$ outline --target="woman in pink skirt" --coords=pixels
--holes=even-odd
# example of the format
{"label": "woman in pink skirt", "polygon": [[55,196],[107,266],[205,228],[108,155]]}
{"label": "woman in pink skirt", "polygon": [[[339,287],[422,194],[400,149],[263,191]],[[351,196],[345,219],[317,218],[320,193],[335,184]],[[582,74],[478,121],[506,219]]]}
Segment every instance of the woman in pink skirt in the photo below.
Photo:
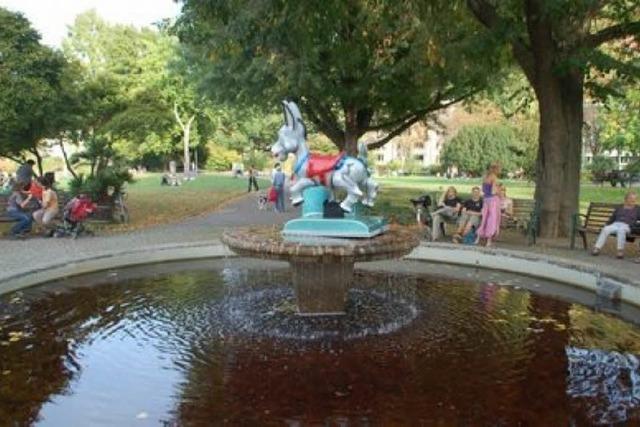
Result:
{"label": "woman in pink skirt", "polygon": [[493,239],[499,234],[501,217],[501,202],[497,192],[497,181],[500,171],[500,167],[497,163],[493,163],[489,168],[484,178],[482,186],[483,196],[482,218],[480,226],[478,227],[476,244],[480,243],[480,239],[486,239],[486,247],[491,246]]}

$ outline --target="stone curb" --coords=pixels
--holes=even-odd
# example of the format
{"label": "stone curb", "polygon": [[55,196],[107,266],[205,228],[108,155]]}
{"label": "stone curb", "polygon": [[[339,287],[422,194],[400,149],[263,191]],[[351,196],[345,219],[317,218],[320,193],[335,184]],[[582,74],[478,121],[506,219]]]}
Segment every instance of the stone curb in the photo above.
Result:
{"label": "stone curb", "polygon": [[[442,243],[423,243],[405,258],[409,260],[418,260],[468,266],[517,273],[563,283],[591,291],[600,296],[619,300],[640,306],[640,281],[635,282],[603,272],[584,262],[570,260],[560,257],[515,250],[478,248]],[[9,292],[47,282],[88,273],[116,268],[165,262],[236,256],[218,240],[195,243],[159,245],[134,250],[106,253],[75,260],[71,263],[50,265],[5,277],[0,272],[0,295]]]}
{"label": "stone curb", "polygon": [[598,295],[609,299],[622,301],[640,306],[640,281],[630,281],[626,278],[604,272],[585,262],[549,255],[509,249],[481,248],[443,243],[423,243],[405,258],[407,259],[437,262],[510,272],[555,281],[591,291]]}

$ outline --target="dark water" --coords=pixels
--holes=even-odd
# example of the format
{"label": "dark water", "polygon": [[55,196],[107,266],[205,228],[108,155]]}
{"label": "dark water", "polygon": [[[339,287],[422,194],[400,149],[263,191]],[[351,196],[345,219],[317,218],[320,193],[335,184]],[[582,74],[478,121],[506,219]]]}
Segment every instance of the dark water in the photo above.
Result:
{"label": "dark water", "polygon": [[461,280],[374,272],[358,272],[358,289],[352,292],[347,316],[341,319],[301,319],[295,315],[287,271],[278,265],[269,268],[243,259],[106,272],[0,297],[0,425],[109,426],[184,425],[337,425],[341,426],[490,425],[536,425],[553,426],[601,424],[640,425],[640,328],[610,315],[513,287]]}

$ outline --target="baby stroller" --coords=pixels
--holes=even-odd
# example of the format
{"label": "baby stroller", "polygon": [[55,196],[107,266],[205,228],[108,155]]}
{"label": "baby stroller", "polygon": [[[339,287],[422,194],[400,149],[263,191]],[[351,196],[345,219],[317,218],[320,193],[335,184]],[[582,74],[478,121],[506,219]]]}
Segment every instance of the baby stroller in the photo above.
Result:
{"label": "baby stroller", "polygon": [[63,214],[63,224],[59,226],[54,230],[53,235],[55,237],[63,237],[70,236],[75,239],[81,234],[92,235],[93,233],[84,226],[84,222],[90,215],[96,211],[97,205],[87,196],[82,194],[76,197],[75,197],[66,204]]}
{"label": "baby stroller", "polygon": [[430,240],[432,235],[432,223],[433,223],[431,214],[430,209],[432,202],[430,195],[426,194],[414,199],[410,199],[416,216],[416,220],[417,224],[424,227],[424,237],[428,240]]}

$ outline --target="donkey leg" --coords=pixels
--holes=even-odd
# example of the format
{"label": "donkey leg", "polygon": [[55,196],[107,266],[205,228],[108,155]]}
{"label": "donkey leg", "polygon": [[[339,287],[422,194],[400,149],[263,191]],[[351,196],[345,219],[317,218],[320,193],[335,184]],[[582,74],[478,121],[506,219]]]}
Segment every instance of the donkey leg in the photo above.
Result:
{"label": "donkey leg", "polygon": [[338,188],[344,189],[347,193],[347,196],[340,205],[343,210],[347,212],[351,212],[353,204],[357,202],[363,194],[357,185],[352,181],[350,177],[345,174],[340,173],[336,172],[333,177],[333,185]]}
{"label": "donkey leg", "polygon": [[366,196],[362,202],[365,206],[373,207],[378,193],[379,185],[370,177],[365,180]]}
{"label": "donkey leg", "polygon": [[311,186],[315,185],[314,181],[308,178],[299,178],[290,188],[290,194],[292,205],[297,206],[303,202],[303,195],[302,197],[303,190]]}

